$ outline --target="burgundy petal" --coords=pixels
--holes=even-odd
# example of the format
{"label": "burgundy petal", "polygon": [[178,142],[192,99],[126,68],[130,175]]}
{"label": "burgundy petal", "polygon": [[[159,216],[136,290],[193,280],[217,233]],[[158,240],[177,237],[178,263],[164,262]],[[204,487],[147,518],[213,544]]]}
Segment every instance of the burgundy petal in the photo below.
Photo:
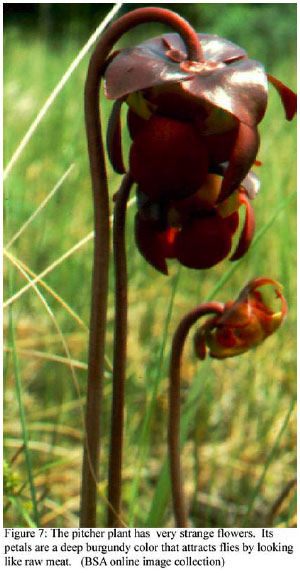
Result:
{"label": "burgundy petal", "polygon": [[175,254],[179,261],[185,266],[195,269],[205,269],[213,267],[225,258],[229,254],[232,245],[231,238],[231,233],[226,223],[226,220],[216,213],[208,215],[199,216],[185,223],[175,239]]}
{"label": "burgundy petal", "polygon": [[116,172],[123,175],[126,171],[123,160],[122,151],[121,126],[121,119],[120,114],[121,110],[122,100],[117,100],[113,105],[108,124],[107,133],[107,149],[109,158],[113,168]]}
{"label": "burgundy petal", "polygon": [[140,116],[136,113],[129,107],[128,109],[127,118],[127,125],[129,133],[131,138],[134,139],[136,135],[145,125],[147,120]]}
{"label": "burgundy petal", "polygon": [[282,101],[286,114],[287,120],[292,120],[296,112],[297,108],[297,98],[296,94],[281,82],[271,75],[267,74],[269,80],[278,92]]}
{"label": "burgundy petal", "polygon": [[[236,117],[242,122],[250,126],[258,124],[262,119],[266,110],[267,102],[268,85],[267,78],[264,68],[259,62],[246,58],[242,58],[222,67],[214,69],[204,68],[197,73],[193,79],[182,82],[182,89],[191,96],[202,99],[230,113]],[[180,65],[183,67],[185,63]]]}
{"label": "burgundy petal", "polygon": [[253,238],[255,231],[255,221],[254,212],[252,207],[246,195],[241,194],[240,200],[245,206],[246,212],[243,230],[240,237],[238,244],[233,254],[230,258],[231,262],[240,259],[248,250]]}
{"label": "burgundy petal", "polygon": [[243,49],[229,40],[222,38],[216,35],[199,34],[199,36],[204,55],[206,61],[214,61],[216,62],[220,61],[229,62],[229,61],[247,57],[247,52]]}
{"label": "burgundy petal", "polygon": [[136,135],[130,150],[130,170],[135,181],[139,183],[142,190],[153,200],[169,196],[178,199],[192,193],[198,189],[205,180],[208,170],[208,157],[204,142],[198,136],[192,124],[153,114],[144,127]]}
{"label": "burgundy petal", "polygon": [[210,162],[210,166],[211,170],[214,170],[215,166],[218,170],[218,166],[228,161],[234,146],[236,138],[238,134],[238,124],[237,126],[223,133],[212,134],[210,135],[205,135],[204,138],[205,144],[209,154]]}
{"label": "burgundy petal", "polygon": [[130,93],[166,83],[176,83],[193,77],[194,73],[182,71],[177,63],[168,58],[165,54],[156,53],[148,48],[142,46],[134,48],[130,48],[122,51],[115,57],[107,68],[104,75],[105,81],[105,95],[110,99],[118,99],[127,95]]}
{"label": "burgundy petal", "polygon": [[[116,54],[108,64],[104,74],[106,96],[110,99],[117,99],[136,91],[168,83],[177,83],[194,77],[194,73],[182,71],[179,64],[172,59],[172,55],[168,56],[169,49],[180,52],[186,56],[186,49],[183,41],[178,34],[164,34],[166,35],[151,39],[135,47],[123,50]],[[228,62],[242,58],[246,58],[246,52],[231,42],[215,35],[199,34],[205,60],[219,62],[224,61]]]}
{"label": "burgundy petal", "polygon": [[238,188],[246,176],[255,160],[259,146],[259,135],[256,127],[250,127],[242,123],[239,125],[239,132],[230,159],[227,169],[225,171],[218,203],[222,201],[230,195],[234,190]]}
{"label": "burgundy petal", "polygon": [[165,253],[163,237],[164,233],[157,233],[149,222],[143,220],[136,214],[135,221],[135,237],[138,248],[143,257],[156,269],[162,273],[168,276],[168,270]]}
{"label": "burgundy petal", "polygon": [[224,220],[231,235],[233,236],[237,230],[239,225],[239,215],[238,211],[234,211],[232,214],[227,217],[224,218]]}

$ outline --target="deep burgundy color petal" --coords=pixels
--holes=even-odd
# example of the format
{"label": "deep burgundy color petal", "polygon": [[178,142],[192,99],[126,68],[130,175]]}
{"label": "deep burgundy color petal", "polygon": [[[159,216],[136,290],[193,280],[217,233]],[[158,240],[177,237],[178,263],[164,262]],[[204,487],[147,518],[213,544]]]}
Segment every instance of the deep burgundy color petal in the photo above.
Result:
{"label": "deep burgundy color petal", "polygon": [[180,69],[179,65],[163,54],[156,53],[145,47],[140,46],[136,48],[131,48],[122,51],[115,57],[107,68],[104,75],[105,79],[105,94],[108,99],[118,99],[136,91],[142,90],[153,86],[157,86],[167,83],[177,83],[183,80],[193,77],[194,73],[188,73]]}
{"label": "deep burgundy color petal", "polygon": [[212,171],[220,165],[228,161],[232,152],[236,139],[238,132],[238,126],[221,134],[204,135],[204,139],[206,148],[209,154],[210,162],[210,170]]}
{"label": "deep burgundy color petal", "polygon": [[117,100],[113,105],[108,124],[107,133],[107,150],[109,158],[113,168],[116,172],[123,175],[126,171],[123,160],[122,150],[121,127],[121,119],[120,114],[121,110],[122,100]]}
{"label": "deep burgundy color petal", "polygon": [[127,125],[129,133],[131,138],[134,139],[137,133],[144,127],[147,120],[143,118],[136,113],[129,107],[128,109],[127,118]]}
{"label": "deep burgundy color petal", "polygon": [[238,211],[234,211],[233,213],[224,219],[225,222],[229,231],[231,234],[233,236],[237,230],[239,225],[239,215]]}
{"label": "deep burgundy color petal", "polygon": [[198,136],[192,124],[179,121],[153,114],[144,127],[136,135],[130,151],[130,169],[133,179],[138,182],[142,190],[153,200],[170,195],[173,198],[179,198],[192,193],[197,190],[205,179],[208,171],[208,155],[204,144]]}
{"label": "deep burgundy color petal", "polygon": [[149,222],[141,219],[137,213],[135,220],[135,237],[138,248],[143,257],[156,269],[163,274],[168,275],[168,269],[165,254],[165,247],[163,239],[163,233],[157,233]]}
{"label": "deep burgundy color petal", "polygon": [[[177,83],[192,77],[195,73],[187,73],[180,69],[179,64],[167,55],[170,49],[180,51],[186,56],[186,51],[184,43],[178,34],[164,34],[166,35],[151,39],[135,47],[126,49],[116,54],[106,67],[105,74],[105,94],[110,99],[117,99],[135,91],[167,83]],[[228,62],[247,57],[246,52],[231,42],[215,35],[198,34],[203,50],[205,61],[219,62],[224,61]]]}
{"label": "deep burgundy color petal", "polygon": [[218,203],[227,198],[234,190],[238,188],[246,176],[255,160],[259,146],[259,135],[256,127],[250,127],[242,123],[239,125],[239,130],[226,172],[225,171]]}
{"label": "deep burgundy color petal", "polygon": [[[202,99],[230,113],[249,126],[258,124],[263,119],[267,104],[268,84],[266,75],[263,65],[258,62],[246,58],[242,58],[223,67],[209,70],[204,68],[197,73],[192,79],[182,83],[182,89],[191,96]],[[179,66],[184,67],[184,63]]]}
{"label": "deep burgundy color petal", "polygon": [[181,230],[176,237],[174,246],[175,250],[175,254],[179,261],[185,266],[196,269],[205,269],[210,268],[224,259],[229,253],[231,249],[231,234],[224,219],[216,213],[209,216],[197,217],[184,224]]}
{"label": "deep burgundy color petal", "polygon": [[297,98],[296,94],[276,78],[269,74],[266,74],[269,80],[278,92],[279,94],[285,110],[287,120],[292,120],[296,112],[297,108]]}
{"label": "deep burgundy color petal", "polygon": [[255,231],[255,218],[253,209],[246,195],[241,195],[240,199],[241,203],[245,205],[246,211],[244,226],[237,246],[233,254],[230,258],[231,262],[237,260],[243,256],[248,250],[252,241]]}

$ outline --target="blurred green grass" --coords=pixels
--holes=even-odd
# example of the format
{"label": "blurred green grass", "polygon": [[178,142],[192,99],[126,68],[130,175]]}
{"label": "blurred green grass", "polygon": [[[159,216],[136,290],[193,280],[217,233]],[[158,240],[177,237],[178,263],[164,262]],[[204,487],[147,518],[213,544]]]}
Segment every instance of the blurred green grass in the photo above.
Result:
{"label": "blurred green grass", "polygon": [[[183,458],[187,489],[191,501],[192,524],[196,526],[241,526],[260,478],[294,397],[296,384],[296,213],[294,198],[234,271],[215,298],[221,301],[231,299],[250,278],[263,275],[272,277],[284,285],[289,307],[289,315],[282,329],[262,346],[246,355],[221,362],[208,360],[205,364],[197,363],[192,352],[192,343],[187,342],[183,371],[183,400],[187,423]],[[142,259],[134,245],[133,232],[134,206],[128,212],[129,331],[126,409],[126,439],[124,461],[124,521],[131,515],[131,525],[173,526],[166,473],[160,474],[166,455],[167,388],[168,358],[171,334],[183,313],[205,300],[231,266],[227,260],[210,271],[180,270],[164,354],[162,344],[171,294],[179,266],[170,262],[170,277],[161,276]],[[77,526],[83,431],[81,410],[86,386],[87,332],[53,296],[40,287],[66,339],[73,359],[83,364],[75,370],[81,397],[77,393],[70,367],[56,358],[65,356],[61,340],[35,291],[31,288],[13,304],[13,318],[27,428],[39,511],[42,526]],[[86,60],[81,63],[44,119],[6,181],[4,191],[6,242],[15,234],[73,162],[75,167],[55,196],[11,248],[11,253],[38,274],[92,230],[93,215],[83,113],[83,89],[87,64]],[[80,48],[79,40],[68,35],[56,48],[37,36],[29,40],[20,29],[11,27],[4,34],[4,165],[8,161],[32,121]],[[287,123],[278,96],[271,86],[268,110],[261,127],[261,146],[259,157],[263,164],[257,170],[262,182],[261,191],[254,203],[258,231],[269,221],[279,204],[296,190],[296,122]],[[5,351],[4,410],[5,451],[7,483],[4,522],[6,526],[29,526],[33,517],[16,396],[14,366],[9,336]],[[296,475],[296,435],[294,407],[247,519],[246,526],[270,526],[270,511],[281,491]],[[46,276],[45,280],[72,308],[87,326],[89,318],[92,242],[88,242]],[[111,390],[111,380],[108,372],[104,400],[99,523],[104,520]],[[296,68],[294,55],[286,48],[268,70],[294,89]],[[294,525],[295,493],[292,489],[271,523],[276,526]],[[11,263],[5,261],[5,278],[10,271],[14,293],[27,283]],[[154,387],[155,401],[146,440],[139,446],[139,439]],[[108,316],[107,355],[112,357],[113,294],[111,285]],[[120,180],[108,166],[111,194],[117,190]],[[104,125],[111,105],[101,96]],[[139,467],[138,497],[133,496],[133,483]],[[4,326],[8,327],[8,316],[4,314]],[[125,150],[130,142],[125,134]],[[163,489],[166,493],[166,506],[163,500]],[[263,44],[259,34],[258,46]]]}

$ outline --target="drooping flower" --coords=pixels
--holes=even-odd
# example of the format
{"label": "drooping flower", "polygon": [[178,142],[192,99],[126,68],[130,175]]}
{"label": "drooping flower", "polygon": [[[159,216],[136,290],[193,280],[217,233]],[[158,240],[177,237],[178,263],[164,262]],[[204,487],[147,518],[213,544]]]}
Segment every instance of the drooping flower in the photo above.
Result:
{"label": "drooping flower", "polygon": [[[214,35],[198,34],[203,53],[203,62],[188,62],[184,43],[178,34],[167,34],[118,52],[110,58],[104,74],[106,97],[117,100],[110,124],[108,143],[109,153],[115,169],[124,172],[121,150],[120,107],[124,100],[129,106],[129,128],[134,141],[131,153],[130,168],[143,193],[149,193],[151,197],[170,193],[172,180],[176,180],[174,195],[178,196],[178,187],[182,185],[180,193],[184,195],[192,194],[205,179],[205,172],[212,171],[221,163],[228,162],[221,187],[219,201],[223,199],[236,190],[249,171],[255,160],[259,146],[258,125],[264,116],[267,105],[268,79],[274,86],[280,95],[288,120],[292,119],[296,111],[296,95],[278,80],[266,73],[262,64],[249,58],[244,50],[231,42]],[[165,187],[166,175],[171,172],[171,178]],[[147,178],[151,174],[151,188]],[[138,166],[142,157],[142,166]],[[191,158],[186,161],[187,154]]]}
{"label": "drooping flower", "polygon": [[195,269],[206,269],[215,265],[227,257],[232,249],[232,240],[239,226],[239,209],[243,204],[245,208],[244,225],[237,245],[230,260],[237,260],[245,254],[251,243],[255,229],[254,213],[250,202],[259,190],[259,180],[251,171],[241,185],[239,189],[228,198],[220,203],[217,202],[222,181],[222,177],[215,174],[208,174],[205,183],[194,194],[187,198],[174,201],[164,199],[156,200],[150,200],[148,196],[138,191],[138,211],[135,222],[135,233],[137,246],[144,257],[151,265],[164,274],[169,274],[166,259],[176,259],[185,266]]}
{"label": "drooping flower", "polygon": [[[241,292],[235,301],[224,304],[223,312],[207,320],[197,331],[194,339],[196,355],[201,359],[205,360],[207,348],[211,357],[221,359],[241,354],[259,345],[281,325],[287,313],[287,303],[281,292],[281,285],[272,279],[264,278],[257,278],[250,281]],[[267,301],[263,292],[259,289],[267,285],[273,285],[276,296],[281,300],[281,308],[276,310]]]}
{"label": "drooping flower", "polygon": [[274,85],[280,95],[288,120],[292,119],[296,111],[296,95],[279,81],[266,73],[262,64],[248,58],[245,51],[231,42],[214,35],[198,34],[204,61],[188,62],[184,43],[178,34],[165,34],[137,46],[117,52],[110,57],[104,73],[106,97],[116,100],[109,123],[107,140],[109,157],[115,170],[120,173],[125,172],[122,152],[120,111],[122,103],[126,102],[128,106],[127,122],[132,141],[128,167],[137,186],[138,210],[135,227],[137,245],[143,256],[157,269],[167,274],[166,258],[175,258],[184,265],[196,269],[210,268],[228,256],[232,249],[232,240],[238,228],[240,206],[244,205],[246,209],[245,223],[237,246],[230,260],[236,260],[246,253],[254,234],[254,215],[249,199],[253,199],[258,190],[258,179],[250,169],[255,164],[259,145],[258,125],[263,117],[267,106],[268,80]]}

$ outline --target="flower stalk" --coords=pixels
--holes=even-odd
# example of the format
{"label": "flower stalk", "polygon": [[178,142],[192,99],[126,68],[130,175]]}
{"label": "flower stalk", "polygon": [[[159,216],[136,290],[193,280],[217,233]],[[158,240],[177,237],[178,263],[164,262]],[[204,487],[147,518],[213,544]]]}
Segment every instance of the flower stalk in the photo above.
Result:
{"label": "flower stalk", "polygon": [[[171,353],[170,365],[168,442],[172,498],[176,527],[188,527],[188,515],[184,492],[180,456],[180,405],[181,363],[184,344],[191,327],[202,317],[209,314],[214,314],[196,332],[194,341],[196,355],[203,361],[206,356],[206,347],[208,347],[212,358],[223,359],[241,354],[258,345],[279,328],[287,313],[287,304],[280,290],[281,286],[271,279],[261,277],[252,280],[244,287],[235,301],[226,303],[211,302],[202,304],[183,317],[174,334]],[[274,311],[258,288],[266,285],[273,285],[276,297],[281,301],[281,309]]]}
{"label": "flower stalk", "polygon": [[122,527],[120,519],[121,509],[121,478],[123,442],[124,411],[126,368],[127,333],[127,270],[125,236],[125,229],[126,207],[133,181],[131,175],[127,173],[117,194],[114,213],[113,234],[113,247],[115,271],[115,306],[114,339],[113,382],[113,392],[111,422],[111,437],[109,461],[108,518],[107,527]]}
{"label": "flower stalk", "polygon": [[186,339],[191,328],[199,318],[207,314],[221,314],[225,306],[219,303],[211,302],[212,303],[203,304],[198,307],[184,316],[180,322],[176,330],[173,338],[171,354],[169,375],[170,379],[169,392],[169,412],[168,435],[169,459],[170,466],[171,488],[176,526],[184,528],[188,526],[187,507],[184,493],[180,454],[180,400],[181,378],[181,364],[184,345]]}

